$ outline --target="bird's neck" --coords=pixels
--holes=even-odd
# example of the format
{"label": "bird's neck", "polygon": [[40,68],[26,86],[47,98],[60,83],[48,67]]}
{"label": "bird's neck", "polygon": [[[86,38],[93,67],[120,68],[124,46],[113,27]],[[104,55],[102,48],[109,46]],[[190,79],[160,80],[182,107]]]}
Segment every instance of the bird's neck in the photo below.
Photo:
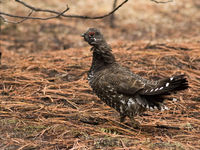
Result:
{"label": "bird's neck", "polygon": [[98,71],[116,62],[114,55],[113,56],[112,51],[109,45],[105,44],[101,46],[100,44],[98,47],[92,47],[93,55],[92,65],[90,69],[90,73],[91,71],[94,72]]}

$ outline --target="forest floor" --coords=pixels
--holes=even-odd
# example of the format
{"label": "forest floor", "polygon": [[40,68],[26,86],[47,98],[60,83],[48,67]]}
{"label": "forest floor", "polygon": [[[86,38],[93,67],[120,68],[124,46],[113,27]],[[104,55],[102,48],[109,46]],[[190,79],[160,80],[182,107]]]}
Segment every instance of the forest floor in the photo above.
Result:
{"label": "forest floor", "polygon": [[[188,2],[184,0],[175,4],[157,4],[143,0],[139,2],[132,2],[128,5],[124,5],[117,13],[116,18],[116,28],[109,28],[109,18],[101,20],[55,19],[44,21],[29,20],[20,24],[9,24],[1,23],[0,50],[2,54],[0,69],[0,149],[4,150],[56,149],[54,150],[67,149],[75,150],[94,149],[120,149],[124,150],[133,149],[168,149],[175,150],[200,149],[200,28],[200,4],[198,0],[192,0]],[[130,121],[128,118],[124,124],[119,122],[119,114],[113,109],[107,106],[92,93],[87,81],[87,72],[90,67],[92,57],[91,56],[90,46],[85,43],[80,35],[90,27],[97,27],[103,32],[108,42],[111,46],[118,62],[122,65],[128,67],[134,72],[148,79],[158,79],[176,74],[185,74],[189,82],[190,89],[174,94],[166,98],[166,104],[170,109],[166,111],[148,111],[135,119],[141,123],[140,129],[135,129],[129,126]],[[94,15],[105,13],[107,8],[106,1],[93,3],[94,7],[89,10],[83,9],[92,5],[86,2],[77,1],[71,6],[82,7],[76,12]],[[94,12],[98,8],[97,4],[101,5],[105,5],[104,9]],[[20,10],[18,14],[24,14]],[[9,4],[8,8],[13,6]]]}

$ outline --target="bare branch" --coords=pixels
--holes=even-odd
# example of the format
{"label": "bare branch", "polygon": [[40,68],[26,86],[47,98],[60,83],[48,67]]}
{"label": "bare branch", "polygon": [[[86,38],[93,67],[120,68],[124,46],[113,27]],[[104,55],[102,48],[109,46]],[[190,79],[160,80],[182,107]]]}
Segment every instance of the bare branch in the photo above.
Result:
{"label": "bare branch", "polygon": [[60,13],[56,12],[57,15],[55,16],[40,18],[42,17],[31,17],[31,15],[33,12],[34,11],[38,10],[36,11],[48,12],[52,10],[48,10],[36,9],[37,8],[33,9],[32,10],[27,16],[20,16],[6,13],[2,12],[0,12],[0,16],[3,20],[4,21],[10,23],[19,23],[17,22],[10,21],[6,19],[1,15],[12,17],[15,18],[21,18],[22,20],[18,22],[20,23],[26,20],[30,19],[45,20],[51,19],[53,18],[57,18],[61,16],[70,9],[69,8],[67,5],[67,8],[65,10]]}
{"label": "bare branch", "polygon": [[127,2],[129,1],[127,0],[125,0],[114,9],[110,12],[104,15],[100,16],[93,17],[89,16],[74,15],[63,15],[61,16],[68,17],[76,18],[85,19],[101,19],[109,16],[115,12],[116,11]]}
{"label": "bare branch", "polygon": [[156,3],[166,3],[173,2],[173,0],[163,1],[151,0],[152,1]]}
{"label": "bare branch", "polygon": [[[45,9],[36,8],[20,0],[14,0],[17,2],[32,10],[38,12],[42,11],[40,12],[46,12],[55,14],[59,15],[59,16],[63,14],[63,13],[58,12],[53,10]],[[69,7],[67,5],[67,7],[69,11]]]}
{"label": "bare branch", "polygon": [[[60,12],[54,11],[55,10],[44,9],[36,8],[20,0],[14,0],[19,3],[25,7],[30,9],[31,10],[31,14],[30,12],[27,16],[20,16],[7,13],[3,12],[0,11],[0,18],[2,18],[4,22],[13,23],[20,23],[26,20],[30,19],[34,20],[32,19],[42,20],[46,20],[54,18],[59,18],[60,16],[69,18],[73,18],[88,19],[101,19],[111,15],[112,14],[116,11],[123,5],[127,2],[129,1],[127,0],[125,0],[119,5],[110,12],[106,14],[101,16],[97,16],[93,17],[91,16],[75,15],[65,15],[64,13],[68,11],[69,9],[68,5],[67,7],[64,11]],[[44,12],[52,14],[56,14],[56,16],[46,17],[31,17],[31,16],[34,11],[37,12]],[[14,18],[18,18],[22,19],[21,21],[17,22],[10,21],[3,17],[4,16],[6,16]]]}
{"label": "bare branch", "polygon": [[32,9],[31,11],[27,16],[27,17],[17,22],[8,20],[2,16],[0,16],[0,19],[1,17],[4,22],[16,24],[21,23],[28,19],[30,19],[28,18],[32,15],[33,11]]}

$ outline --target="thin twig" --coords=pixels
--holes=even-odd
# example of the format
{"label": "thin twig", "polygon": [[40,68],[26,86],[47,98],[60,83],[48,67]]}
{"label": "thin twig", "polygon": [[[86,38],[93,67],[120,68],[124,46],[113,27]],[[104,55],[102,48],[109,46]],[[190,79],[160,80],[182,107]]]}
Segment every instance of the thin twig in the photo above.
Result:
{"label": "thin twig", "polygon": [[32,10],[37,11],[47,12],[57,14],[57,15],[62,13],[58,12],[57,12],[53,10],[44,9],[36,8],[20,0],[14,0],[17,2]]}
{"label": "thin twig", "polygon": [[[6,13],[2,12],[0,12],[1,16],[0,16],[3,20],[4,21],[10,23],[16,23],[18,22],[13,22],[6,19],[1,15],[12,17],[15,18],[19,18],[23,19],[22,22],[29,19],[44,20],[48,20],[53,18],[57,18],[61,16],[70,9],[69,8],[67,5],[67,8],[63,11],[60,13],[59,13],[55,16],[47,17],[43,18],[39,17],[31,17],[32,12],[28,14],[30,15],[26,16],[20,16]],[[36,10],[31,10],[34,11]],[[43,11],[46,12],[48,11]],[[41,9],[40,11],[42,11]],[[20,20],[19,22],[21,22]]]}
{"label": "thin twig", "polygon": [[33,11],[32,9],[31,11],[27,16],[27,18],[25,18],[17,22],[13,21],[11,21],[1,16],[0,15],[0,19],[1,17],[4,22],[16,24],[21,23],[28,19],[28,17],[30,17],[32,15]]}
{"label": "thin twig", "polygon": [[76,18],[85,19],[100,19],[110,16],[112,14],[127,2],[129,1],[127,0],[125,0],[114,9],[110,12],[104,15],[100,16],[93,17],[89,16],[85,16],[73,15],[63,15],[61,16],[68,17]]}

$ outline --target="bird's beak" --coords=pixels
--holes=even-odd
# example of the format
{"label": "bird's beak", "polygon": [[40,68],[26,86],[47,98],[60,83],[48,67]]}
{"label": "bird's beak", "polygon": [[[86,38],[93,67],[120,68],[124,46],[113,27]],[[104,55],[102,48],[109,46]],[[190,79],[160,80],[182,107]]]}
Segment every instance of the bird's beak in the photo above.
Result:
{"label": "bird's beak", "polygon": [[84,37],[85,35],[85,33],[81,34],[81,37]]}

